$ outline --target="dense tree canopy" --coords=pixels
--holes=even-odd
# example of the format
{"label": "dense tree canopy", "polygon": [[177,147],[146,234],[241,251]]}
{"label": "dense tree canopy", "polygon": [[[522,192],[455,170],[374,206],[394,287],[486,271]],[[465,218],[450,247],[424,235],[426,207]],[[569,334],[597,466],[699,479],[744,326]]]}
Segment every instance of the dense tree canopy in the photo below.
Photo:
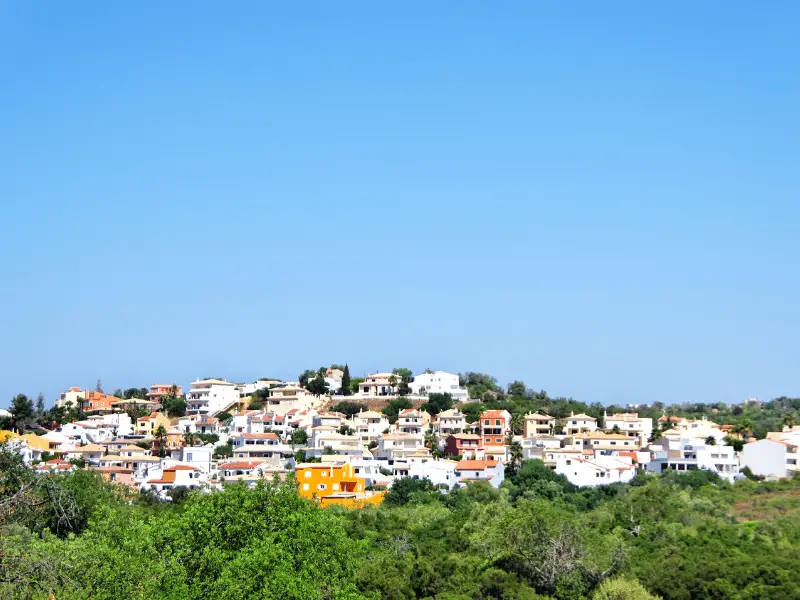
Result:
{"label": "dense tree canopy", "polygon": [[236,484],[212,495],[175,490],[172,502],[164,503],[149,494],[135,495],[87,470],[60,476],[35,475],[13,452],[0,450],[0,597],[77,599],[100,598],[182,599],[229,598],[376,600],[511,600],[694,600],[774,600],[799,597],[800,583],[795,575],[800,564],[800,479],[771,483],[744,481],[732,485],[698,473],[637,476],[632,484],[579,490],[538,461],[526,461],[499,490],[480,483],[444,494],[426,480],[400,479],[391,489],[383,505],[359,510],[321,509],[297,496],[292,483],[262,483],[254,490]]}

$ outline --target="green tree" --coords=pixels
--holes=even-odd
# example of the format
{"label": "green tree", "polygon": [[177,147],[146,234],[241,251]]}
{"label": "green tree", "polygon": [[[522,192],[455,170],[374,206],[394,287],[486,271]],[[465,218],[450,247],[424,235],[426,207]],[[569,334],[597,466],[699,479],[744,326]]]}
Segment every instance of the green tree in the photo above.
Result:
{"label": "green tree", "polygon": [[512,441],[509,446],[510,458],[512,469],[516,471],[520,466],[523,460],[523,449],[521,443],[518,441]]}
{"label": "green tree", "polygon": [[396,422],[400,411],[406,409],[414,407],[412,403],[408,398],[402,396],[397,398],[390,400],[387,405],[382,411],[389,419],[392,424]]}
{"label": "green tree", "polygon": [[317,371],[310,369],[306,369],[299,375],[298,380],[301,387],[308,388],[309,382],[317,376]]}
{"label": "green tree", "polygon": [[524,428],[524,418],[521,413],[516,413],[512,415],[510,424],[513,435],[522,435]]}
{"label": "green tree", "polygon": [[356,415],[363,410],[367,410],[367,405],[361,403],[350,401],[341,401],[332,407],[332,411],[342,413],[350,417]]}
{"label": "green tree", "polygon": [[182,417],[186,415],[187,405],[184,396],[180,396],[176,395],[176,390],[173,388],[171,392],[161,398],[162,410],[171,418]]}
{"label": "green tree", "polygon": [[37,397],[36,401],[35,410],[36,419],[41,423],[45,416],[46,409],[45,406],[45,399],[44,394],[40,392]]}
{"label": "green tree", "polygon": [[517,380],[507,385],[507,391],[509,396],[523,397],[523,398],[527,396],[527,388],[524,382],[519,380]]}
{"label": "green tree", "polygon": [[158,456],[162,458],[166,456],[167,431],[164,425],[159,425],[154,432],[154,439],[156,443],[158,450]]}
{"label": "green tree", "polygon": [[12,400],[10,405],[11,423],[13,428],[20,432],[24,432],[35,420],[35,411],[33,402],[24,394],[17,394]]}
{"label": "green tree", "polygon": [[384,501],[388,506],[401,506],[409,503],[415,495],[419,494],[426,495],[436,491],[436,489],[428,478],[418,479],[407,477],[394,480],[388,491]]}
{"label": "green tree", "polygon": [[453,397],[448,393],[433,393],[428,396],[428,398],[425,409],[430,415],[434,416],[446,410],[449,410],[453,405]]}
{"label": "green tree", "polygon": [[427,448],[433,452],[437,450],[439,446],[439,440],[433,425],[430,425],[424,436],[424,443]]}
{"label": "green tree", "polygon": [[292,432],[290,438],[290,442],[292,446],[305,446],[308,441],[308,436],[307,432],[303,429],[297,429]]}
{"label": "green tree", "polygon": [[620,576],[612,579],[607,579],[601,583],[592,597],[592,600],[660,600],[660,598],[651,594],[637,581]]}
{"label": "green tree", "polygon": [[351,379],[349,367],[347,362],[342,369],[343,373],[342,378],[340,392],[343,395],[349,394],[351,390]]}
{"label": "green tree", "polygon": [[410,369],[404,368],[395,368],[392,373],[395,377],[395,381],[397,384],[397,394],[400,396],[405,396],[410,394],[410,384],[413,380],[413,373]]}
{"label": "green tree", "polygon": [[308,391],[316,396],[320,397],[319,396],[327,394],[329,390],[329,384],[325,380],[323,374],[317,373],[315,377],[308,382],[307,387]]}

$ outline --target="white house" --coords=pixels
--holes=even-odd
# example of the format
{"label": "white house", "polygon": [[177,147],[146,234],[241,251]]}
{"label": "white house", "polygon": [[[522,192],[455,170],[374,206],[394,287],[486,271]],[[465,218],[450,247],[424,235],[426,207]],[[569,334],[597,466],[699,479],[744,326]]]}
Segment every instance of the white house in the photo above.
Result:
{"label": "white house", "polygon": [[396,424],[396,431],[400,433],[417,434],[421,434],[426,430],[430,423],[430,416],[427,412],[412,408],[400,410]]}
{"label": "white house", "polygon": [[504,466],[502,463],[489,460],[461,460],[456,464],[455,475],[458,479],[459,486],[462,486],[468,483],[478,481],[488,481],[492,487],[499,488],[504,480]]}
{"label": "white house", "polygon": [[628,436],[633,437],[639,440],[639,446],[642,447],[647,444],[653,430],[652,418],[639,417],[637,413],[621,413],[613,415],[608,415],[607,412],[604,416],[604,428],[606,432],[610,433],[615,431]]}
{"label": "white house", "polygon": [[261,459],[270,459],[270,463],[276,466],[280,465],[283,454],[291,454],[291,449],[280,442],[276,433],[242,433],[236,434],[232,437],[233,449],[233,456],[238,459],[252,460]]}
{"label": "white house", "polygon": [[162,469],[161,474],[149,479],[142,485],[142,489],[151,489],[163,497],[165,496],[168,491],[176,487],[199,488],[207,482],[207,478],[196,466],[176,464]]}
{"label": "white house", "polygon": [[397,394],[397,386],[401,379],[400,377],[391,373],[379,373],[367,375],[364,381],[359,386],[359,395],[364,398],[377,397]]}
{"label": "white house", "polygon": [[469,399],[467,390],[460,387],[459,378],[458,374],[453,374],[442,371],[427,371],[419,375],[416,375],[413,380],[409,385],[412,394],[422,396],[427,396],[431,394],[438,393],[442,394],[446,393],[451,395],[454,400],[459,401],[466,401]]}
{"label": "white house", "polygon": [[600,485],[607,485],[613,483],[627,483],[636,475],[636,469],[630,458],[603,456],[596,456],[592,458],[577,455],[557,454],[555,472],[565,476],[572,484],[582,487],[592,487]]}
{"label": "white house", "polygon": [[792,475],[798,471],[798,445],[783,441],[777,441],[769,439],[762,439],[745,444],[740,455],[740,466],[749,468],[754,475],[773,478],[783,478]]}
{"label": "white house", "polygon": [[378,447],[373,451],[373,455],[380,458],[384,458],[392,460],[405,458],[420,451],[424,451],[424,439],[422,435],[415,435],[404,433],[397,433],[393,434],[383,434],[377,439]]}
{"label": "white house", "polygon": [[564,435],[570,435],[577,434],[585,431],[594,432],[597,428],[597,420],[590,416],[582,413],[576,415],[572,412],[571,416],[563,421]]}
{"label": "white house", "polygon": [[351,422],[351,427],[363,442],[367,443],[377,440],[378,436],[388,429],[390,425],[387,416],[377,411],[361,411],[352,417]]}
{"label": "white house", "polygon": [[218,468],[221,476],[228,480],[237,480],[243,478],[256,477],[263,478],[263,476],[275,467],[268,462],[261,460],[240,460],[236,461],[230,461],[220,464]]}
{"label": "white house", "polygon": [[457,408],[442,411],[437,417],[437,423],[438,435],[443,438],[450,435],[464,433],[466,430],[466,419],[464,414]]}
{"label": "white house", "polygon": [[80,387],[69,387],[66,391],[61,393],[58,400],[56,402],[56,407],[63,408],[69,406],[76,409],[79,405],[79,399],[85,399],[85,393]]}
{"label": "white house", "polygon": [[320,413],[313,417],[313,427],[322,426],[330,426],[337,429],[347,423],[347,415],[340,412],[331,411],[329,412]]}
{"label": "white house", "polygon": [[270,395],[263,404],[265,409],[272,413],[280,415],[286,415],[291,409],[307,410],[315,407],[321,400],[298,385],[292,384],[284,384],[270,389]]}
{"label": "white house", "polygon": [[220,434],[220,423],[218,418],[203,414],[194,414],[181,417],[178,421],[177,428],[181,433],[202,434]]}
{"label": "white house", "polygon": [[667,449],[663,446],[651,445],[651,461],[646,465],[649,472],[662,473],[670,469],[682,472],[697,469],[709,470],[715,472],[722,478],[731,482],[735,480],[739,474],[739,461],[732,446],[720,445],[708,445],[685,439],[681,440],[679,449]]}
{"label": "white house", "polygon": [[180,450],[173,453],[181,463],[187,464],[199,468],[204,474],[209,475],[213,468],[213,458],[214,448],[213,444],[207,444],[202,446],[183,446]]}
{"label": "white house", "polygon": [[191,388],[186,395],[187,411],[191,414],[203,414],[212,415],[231,408],[239,401],[239,394],[235,384],[227,381],[212,379],[198,380],[191,384]]}
{"label": "white house", "polygon": [[458,483],[458,479],[455,473],[458,462],[451,460],[435,460],[431,459],[423,461],[414,461],[409,463],[408,472],[408,476],[417,479],[428,479],[435,487],[445,487],[452,490]]}
{"label": "white house", "polygon": [[524,415],[523,438],[529,438],[541,436],[549,436],[553,434],[555,430],[555,418],[543,413],[535,412]]}
{"label": "white house", "polygon": [[120,436],[126,436],[134,433],[134,426],[131,417],[125,412],[117,412],[115,413],[109,413],[87,416],[86,421],[94,425],[99,429],[103,429],[107,430],[111,437]]}

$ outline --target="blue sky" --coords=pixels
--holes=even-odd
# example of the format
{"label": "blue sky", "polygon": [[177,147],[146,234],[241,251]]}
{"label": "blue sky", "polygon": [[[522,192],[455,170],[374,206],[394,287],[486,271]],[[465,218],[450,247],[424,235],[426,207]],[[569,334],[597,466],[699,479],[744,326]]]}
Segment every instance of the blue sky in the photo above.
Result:
{"label": "blue sky", "polygon": [[248,381],[260,376],[295,377],[303,368],[348,361],[355,375],[399,366],[482,371],[590,402],[725,401],[798,394],[800,163],[799,5],[795,2],[750,3],[530,2],[279,3],[40,3],[0,0],[0,372],[0,406],[18,392],[54,396],[69,385],[127,387],[213,375]]}

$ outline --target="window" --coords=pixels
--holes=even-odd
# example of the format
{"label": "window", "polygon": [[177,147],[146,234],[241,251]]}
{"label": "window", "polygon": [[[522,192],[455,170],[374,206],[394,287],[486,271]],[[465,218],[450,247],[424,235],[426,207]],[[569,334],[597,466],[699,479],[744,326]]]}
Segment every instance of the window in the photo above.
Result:
{"label": "window", "polygon": [[304,476],[306,478],[310,478],[311,476],[311,472],[308,470],[306,470]]}
{"label": "window", "polygon": [[309,489],[309,485],[310,484],[307,483],[303,484],[303,489],[304,491],[308,491]]}
{"label": "window", "polygon": [[502,443],[502,438],[496,438],[496,443]]}
{"label": "window", "polygon": [[495,425],[499,426],[500,424],[501,426],[501,421],[498,419],[495,420]]}
{"label": "window", "polygon": [[327,485],[325,484],[318,484],[318,490],[325,490],[327,489]]}
{"label": "window", "polygon": [[190,463],[192,460],[192,458],[193,454],[191,453],[187,453],[187,459]]}
{"label": "window", "polygon": [[491,420],[487,419],[484,421],[484,425],[488,426],[489,424],[490,426],[490,421]]}

